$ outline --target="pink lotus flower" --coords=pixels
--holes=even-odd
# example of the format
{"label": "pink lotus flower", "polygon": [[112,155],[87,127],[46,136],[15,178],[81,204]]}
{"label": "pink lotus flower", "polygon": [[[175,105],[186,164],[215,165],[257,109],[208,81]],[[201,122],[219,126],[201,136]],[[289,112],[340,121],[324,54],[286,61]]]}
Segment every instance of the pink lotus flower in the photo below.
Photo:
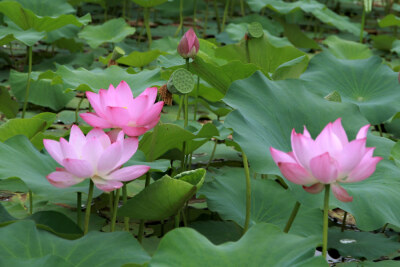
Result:
{"label": "pink lotus flower", "polygon": [[107,128],[120,128],[129,136],[139,136],[151,129],[157,124],[160,118],[160,113],[163,107],[164,102],[161,101],[154,104],[157,96],[157,87],[148,88],[137,97],[133,97],[131,89],[126,82],[122,81],[115,89],[111,84],[108,90],[100,89],[98,94],[91,92],[86,92],[86,95],[95,112],[96,113],[86,113],[80,114],[81,118],[91,126],[104,129]]}
{"label": "pink lotus flower", "polygon": [[178,53],[184,58],[191,58],[193,59],[195,57],[199,50],[199,41],[195,33],[191,27],[184,35],[181,39],[177,48]]}
{"label": "pink lotus flower", "polygon": [[136,151],[138,146],[138,138],[130,138],[124,139],[124,134],[121,130],[116,137],[115,141],[100,129],[96,128],[92,130],[85,136],[78,126],[74,125],[71,130],[69,143],[62,137],[59,142],[47,139],[43,140],[45,148],[49,153],[63,168],[58,168],[47,176],[48,181],[53,185],[61,188],[68,187],[81,182],[87,178],[91,178],[98,189],[105,191],[111,191],[119,188],[123,186],[122,181],[129,181],[141,176],[149,170],[150,166],[140,165],[119,168],[131,158]]}
{"label": "pink lotus flower", "polygon": [[348,202],[354,200],[339,183],[349,183],[362,181],[372,175],[376,168],[377,163],[383,158],[379,157],[373,157],[373,152],[375,148],[370,148],[366,147],[366,137],[370,125],[366,125],[361,128],[358,133],[355,140],[349,142],[345,131],[341,123],[341,117],[333,123],[329,123],[318,136],[314,141],[311,137],[305,126],[303,134],[297,133],[293,130],[291,136],[291,141],[293,152],[286,153],[275,149],[271,147],[270,152],[275,162],[279,167],[284,177],[293,183],[302,185],[305,190],[310,193],[318,193],[323,190],[325,184],[330,184],[334,195],[339,201]]}

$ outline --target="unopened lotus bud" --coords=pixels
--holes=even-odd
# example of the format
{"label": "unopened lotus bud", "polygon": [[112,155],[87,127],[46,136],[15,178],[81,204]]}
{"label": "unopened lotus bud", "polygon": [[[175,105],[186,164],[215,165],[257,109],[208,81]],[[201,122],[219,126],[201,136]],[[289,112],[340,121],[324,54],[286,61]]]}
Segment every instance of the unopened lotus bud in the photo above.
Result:
{"label": "unopened lotus bud", "polygon": [[191,27],[184,35],[180,41],[178,46],[177,49],[178,53],[185,59],[190,58],[194,59],[199,50],[199,41],[195,33]]}

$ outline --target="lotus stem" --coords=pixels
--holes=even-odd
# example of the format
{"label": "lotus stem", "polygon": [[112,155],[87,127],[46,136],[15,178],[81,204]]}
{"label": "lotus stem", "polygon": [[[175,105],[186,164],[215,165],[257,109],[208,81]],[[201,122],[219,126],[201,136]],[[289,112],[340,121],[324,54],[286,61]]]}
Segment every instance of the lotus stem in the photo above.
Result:
{"label": "lotus stem", "polygon": [[225,5],[223,17],[221,29],[221,31],[224,31],[225,26],[227,17],[228,15],[228,9],[230,2],[230,0],[226,0]]}
{"label": "lotus stem", "polygon": [[82,205],[82,194],[81,192],[77,192],[77,222],[78,227],[81,228],[82,226],[82,211],[81,213]]}
{"label": "lotus stem", "polygon": [[213,0],[213,2],[215,13],[217,24],[218,33],[222,32],[221,31],[221,24],[219,16],[218,8],[216,0]]}
{"label": "lotus stem", "polygon": [[[112,192],[109,192],[109,214],[111,220],[112,217],[113,212],[114,214],[114,191],[110,191]],[[111,231],[111,223],[110,225],[110,233]]]}
{"label": "lotus stem", "polygon": [[384,233],[388,225],[388,223],[386,223],[383,227],[381,231],[381,233]]}
{"label": "lotus stem", "polygon": [[184,209],[181,209],[182,216],[184,227],[187,227],[188,223],[187,225],[187,220],[185,214]]}
{"label": "lotus stem", "polygon": [[127,4],[127,0],[123,0],[123,3],[122,16],[125,20],[126,17],[126,12]]}
{"label": "lotus stem", "polygon": [[175,33],[175,37],[176,36],[179,34],[179,30],[180,32],[183,28],[183,0],[180,0],[179,15],[180,13],[180,22],[178,27]]}
{"label": "lotus stem", "polygon": [[180,115],[182,110],[183,100],[183,96],[180,96],[180,98],[178,110],[177,116],[176,120],[179,120],[180,119]]}
{"label": "lotus stem", "polygon": [[207,26],[208,21],[209,11],[208,1],[206,1],[206,7],[204,20],[203,29],[203,38],[207,37],[206,36]]}
{"label": "lotus stem", "polygon": [[144,9],[144,20],[147,36],[149,47],[151,46],[152,42],[152,38],[150,26],[149,21],[149,9],[150,8],[146,7]]}
{"label": "lotus stem", "polygon": [[29,202],[30,206],[29,207],[29,214],[33,214],[33,195],[31,190],[28,191]]}
{"label": "lotus stem", "polygon": [[87,200],[85,216],[84,227],[84,235],[86,235],[87,234],[89,229],[89,225],[91,209],[91,204],[93,196],[94,184],[92,180],[90,178],[90,182],[88,196]]}
{"label": "lotus stem", "polygon": [[197,83],[195,95],[195,102],[194,111],[193,120],[196,121],[197,117],[198,102],[199,88],[200,82],[200,78],[201,77],[197,76]]}
{"label": "lotus stem", "polygon": [[175,214],[175,228],[179,228],[180,222],[180,216],[181,210],[179,210],[177,214],[176,216]]}
{"label": "lotus stem", "polygon": [[322,255],[325,259],[327,255],[328,235],[328,220],[329,202],[330,184],[326,184],[325,186],[324,205],[323,224],[323,238]]}
{"label": "lotus stem", "polygon": [[79,116],[78,116],[81,105],[84,99],[84,97],[81,97],[78,103],[77,107],[75,111],[75,124],[78,125]]}
{"label": "lotus stem", "polygon": [[[140,220],[139,230],[138,235],[138,239],[139,243],[142,243],[143,238],[144,234],[144,228],[145,220],[141,219],[143,220]],[[145,188],[150,184],[150,181],[151,175],[150,171],[146,173]]]}
{"label": "lotus stem", "polygon": [[245,153],[243,152],[242,151],[242,156],[245,173],[246,183],[246,211],[245,222],[243,230],[243,235],[245,234],[249,227],[251,211],[251,184],[249,168],[247,157]]}
{"label": "lotus stem", "polygon": [[120,194],[121,189],[119,187],[116,191],[114,199],[114,205],[112,217],[111,224],[111,232],[114,232],[115,230],[116,220],[117,216],[118,206],[119,202]]}
{"label": "lotus stem", "polygon": [[295,219],[301,205],[300,202],[296,201],[295,205],[290,216],[289,220],[288,220],[286,225],[283,232],[288,233]]}
{"label": "lotus stem", "polygon": [[245,16],[245,14],[244,1],[242,0],[240,0],[240,4],[241,14],[243,16]]}
{"label": "lotus stem", "polygon": [[345,232],[344,231],[346,227],[346,221],[348,213],[345,211],[344,214],[341,227],[341,232]]}
{"label": "lotus stem", "polygon": [[28,78],[27,83],[26,90],[23,107],[22,116],[20,117],[24,118],[25,116],[26,111],[28,102],[30,86],[30,80],[32,69],[32,46],[28,46]]}
{"label": "lotus stem", "polygon": [[[122,188],[123,198],[123,203],[126,204],[127,200],[127,186],[125,183]],[[130,221],[129,217],[124,217],[124,227],[125,231],[129,232],[130,228],[129,223],[129,219]]]}
{"label": "lotus stem", "polygon": [[363,7],[362,17],[361,21],[360,36],[360,43],[363,43],[363,38],[364,34],[363,36],[364,31],[365,23],[366,12],[364,6]]}
{"label": "lotus stem", "polygon": [[197,34],[197,21],[196,23],[197,18],[196,20],[197,14],[197,0],[194,0],[193,18],[193,27],[196,34]]}
{"label": "lotus stem", "polygon": [[217,144],[218,143],[217,139],[215,139],[213,149],[210,157],[208,162],[206,166],[207,171],[215,155]]}
{"label": "lotus stem", "polygon": [[383,137],[383,133],[382,128],[380,124],[377,125],[379,131],[380,137]]}

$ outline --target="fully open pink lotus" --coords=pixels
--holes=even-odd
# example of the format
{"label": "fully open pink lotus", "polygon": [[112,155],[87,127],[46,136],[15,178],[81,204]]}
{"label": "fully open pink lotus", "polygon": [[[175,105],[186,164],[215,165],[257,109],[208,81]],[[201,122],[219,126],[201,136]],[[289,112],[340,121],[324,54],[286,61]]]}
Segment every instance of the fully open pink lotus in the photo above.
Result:
{"label": "fully open pink lotus", "polygon": [[349,183],[362,181],[372,175],[376,168],[377,163],[383,158],[379,157],[373,157],[373,152],[375,148],[370,148],[366,147],[366,137],[370,125],[366,125],[361,128],[358,133],[355,140],[349,142],[340,118],[333,123],[329,123],[318,136],[314,141],[311,137],[305,126],[303,134],[297,133],[293,130],[291,136],[291,141],[293,152],[286,153],[270,147],[271,155],[285,177],[291,182],[302,185],[307,192],[314,193],[320,193],[324,188],[324,184],[330,184],[335,197],[341,201],[348,202],[353,199],[339,183]]}
{"label": "fully open pink lotus", "polygon": [[78,126],[74,125],[71,130],[69,143],[62,137],[59,142],[47,139],[43,140],[45,148],[49,153],[63,168],[56,168],[55,172],[50,173],[47,177],[50,183],[57,187],[67,187],[81,182],[87,178],[91,178],[98,189],[105,191],[111,191],[123,186],[122,181],[129,181],[141,176],[149,170],[150,166],[138,165],[121,168],[120,167],[130,159],[136,151],[138,146],[138,138],[130,138],[124,139],[124,133],[120,130],[114,142],[103,130],[96,128],[92,130],[85,136]]}
{"label": "fully open pink lotus", "polygon": [[139,136],[151,129],[157,124],[160,118],[160,113],[162,109],[164,102],[155,102],[157,95],[157,88],[148,88],[137,97],[133,97],[131,89],[126,82],[122,81],[115,89],[111,84],[108,90],[100,89],[98,94],[91,92],[86,92],[86,95],[95,112],[96,113],[86,113],[80,114],[82,119],[92,126],[104,129],[107,128],[121,128],[128,136]]}
{"label": "fully open pink lotus", "polygon": [[184,58],[194,58],[198,52],[199,50],[199,41],[195,33],[191,27],[184,35],[181,39],[177,48],[178,53]]}

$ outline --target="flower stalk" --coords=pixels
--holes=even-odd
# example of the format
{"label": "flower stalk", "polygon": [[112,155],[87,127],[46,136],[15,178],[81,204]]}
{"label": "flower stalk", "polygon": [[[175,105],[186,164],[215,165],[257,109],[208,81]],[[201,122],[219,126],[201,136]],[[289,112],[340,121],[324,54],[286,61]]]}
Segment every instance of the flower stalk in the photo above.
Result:
{"label": "flower stalk", "polygon": [[249,168],[248,161],[246,154],[243,151],[242,153],[242,158],[245,172],[246,186],[246,211],[245,222],[243,230],[243,235],[245,234],[249,227],[251,211],[251,184]]}
{"label": "flower stalk", "polygon": [[115,230],[116,221],[118,208],[119,201],[120,195],[120,189],[119,187],[116,191],[114,199],[114,204],[112,216],[111,223],[111,232],[114,232]]}
{"label": "flower stalk", "polygon": [[288,233],[293,223],[295,218],[296,218],[298,212],[301,205],[300,202],[296,201],[295,205],[284,229],[284,232],[287,233]]}
{"label": "flower stalk", "polygon": [[31,75],[32,69],[32,46],[28,46],[28,76],[26,89],[24,101],[22,115],[21,117],[24,118],[25,116],[26,111],[29,97]]}
{"label": "flower stalk", "polygon": [[323,241],[322,254],[325,259],[327,255],[328,235],[328,220],[329,202],[330,184],[326,184],[325,186],[324,205],[323,224]]}
{"label": "flower stalk", "polygon": [[92,180],[93,179],[90,179],[90,183],[89,188],[87,201],[86,208],[84,226],[84,235],[86,235],[87,234],[89,229],[89,225],[91,209],[92,197],[93,199],[94,184]]}

